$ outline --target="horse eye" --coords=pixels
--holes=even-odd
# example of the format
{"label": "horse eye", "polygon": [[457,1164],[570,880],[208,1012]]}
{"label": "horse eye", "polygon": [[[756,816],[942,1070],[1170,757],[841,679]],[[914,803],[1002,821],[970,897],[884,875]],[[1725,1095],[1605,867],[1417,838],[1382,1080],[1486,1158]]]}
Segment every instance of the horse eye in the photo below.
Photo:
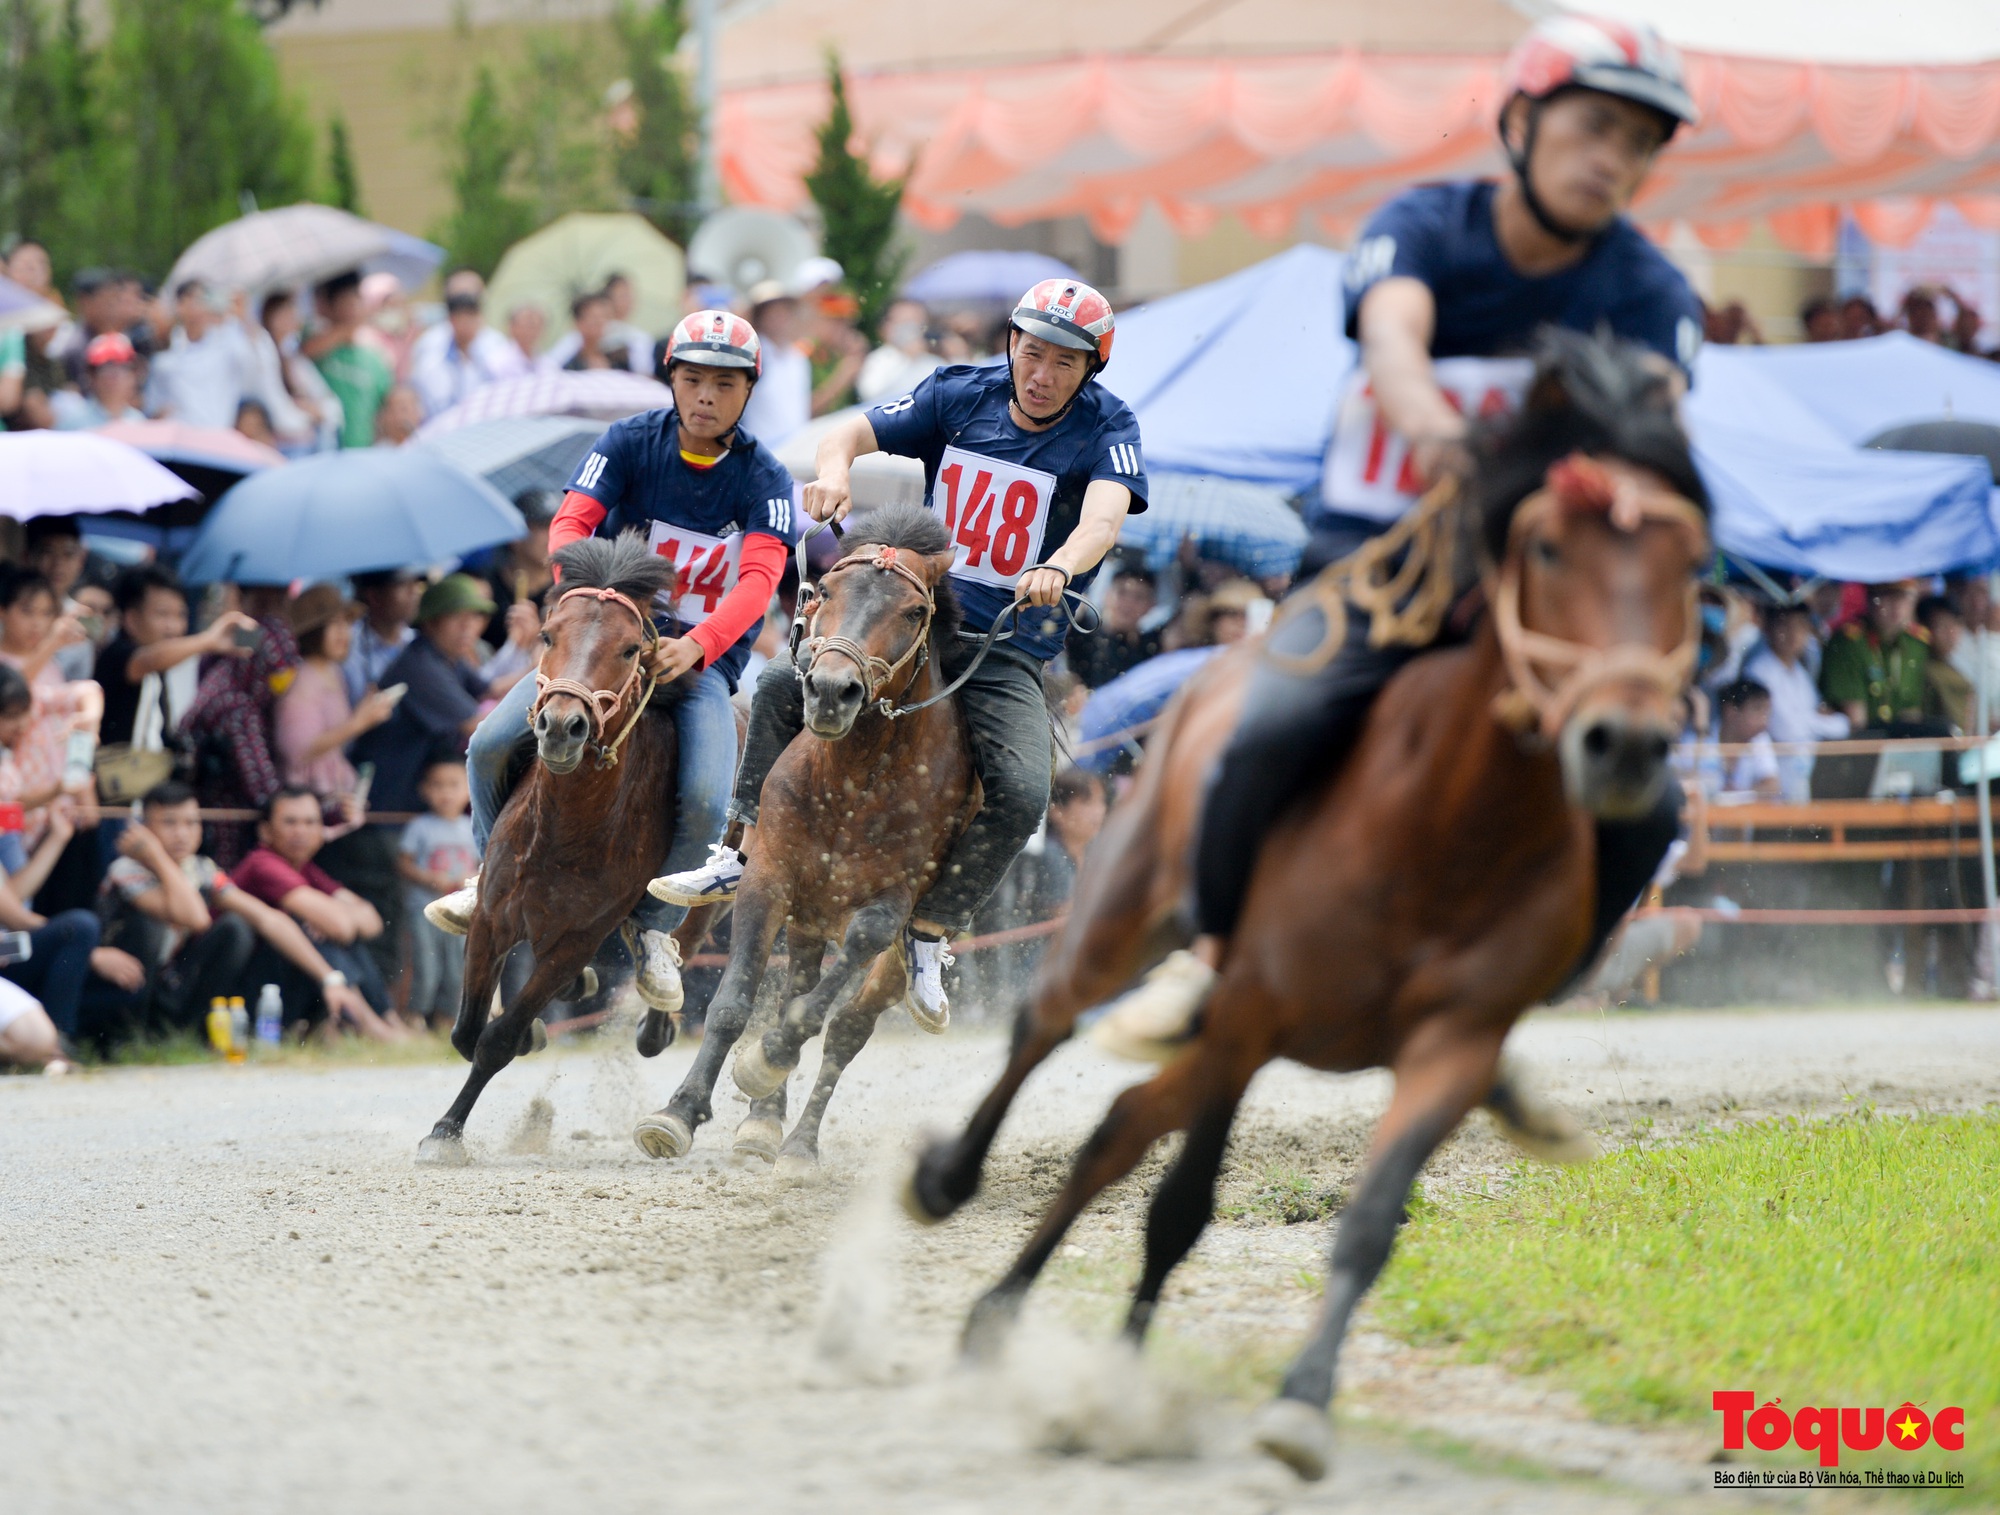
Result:
{"label": "horse eye", "polygon": [[1558,545],[1550,540],[1538,538],[1531,544],[1535,562],[1540,566],[1550,568],[1558,567],[1561,562],[1561,551]]}
{"label": "horse eye", "polygon": [[911,624],[919,624],[923,619],[923,611],[917,607],[911,607],[905,611],[905,617]]}
{"label": "horse eye", "polygon": [[640,649],[638,644],[633,644],[625,649],[622,656],[629,659],[636,657]]}

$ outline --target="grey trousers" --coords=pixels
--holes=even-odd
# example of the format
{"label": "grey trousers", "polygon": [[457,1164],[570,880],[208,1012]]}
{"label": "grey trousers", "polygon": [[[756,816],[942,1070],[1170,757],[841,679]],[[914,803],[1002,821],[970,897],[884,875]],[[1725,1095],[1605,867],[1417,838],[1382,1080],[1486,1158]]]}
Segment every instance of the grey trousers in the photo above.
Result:
{"label": "grey trousers", "polygon": [[[918,914],[953,931],[964,931],[1042,820],[1048,805],[1053,767],[1053,747],[1039,661],[1002,643],[996,646],[957,696],[968,726],[972,755],[984,790],[982,807],[947,859],[939,880],[922,899]],[[730,811],[731,817],[755,825],[764,781],[786,747],[803,728],[803,695],[790,658],[781,652],[759,673],[745,747]],[[976,646],[968,638],[949,650],[943,660],[946,676],[954,678],[970,659]]]}

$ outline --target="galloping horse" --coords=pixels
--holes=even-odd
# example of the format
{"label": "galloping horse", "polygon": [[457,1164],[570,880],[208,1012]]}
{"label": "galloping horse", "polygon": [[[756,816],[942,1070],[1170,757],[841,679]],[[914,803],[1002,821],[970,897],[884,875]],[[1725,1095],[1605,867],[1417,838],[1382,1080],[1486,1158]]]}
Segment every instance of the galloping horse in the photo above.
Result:
{"label": "galloping horse", "polygon": [[[736,1054],[734,1080],[755,1103],[737,1132],[736,1149],[798,1172],[816,1163],[819,1125],[840,1073],[866,1042],[881,1011],[904,996],[906,968],[896,944],[922,894],[979,802],[963,717],[950,697],[925,705],[941,687],[940,655],[954,634],[959,616],[947,580],[953,549],[944,525],[926,509],[903,506],[878,508],[845,538],[843,555],[824,575],[800,650],[806,728],[787,748],[764,783],[757,840],[737,894],[730,959],[713,997],[701,1051],[669,1104],[637,1125],[635,1141],[652,1156],[671,1159],[688,1151],[695,1128],[712,1117],[710,1099],[722,1062],[745,1028],[779,929],[788,932],[788,1004],[777,1027]],[[806,1040],[826,1028],[820,1072],[807,1105],[780,1148],[786,1081]],[[840,948],[822,976],[824,947],[837,938]]]}
{"label": "galloping horse", "polygon": [[[1533,1136],[1553,1125],[1500,1070],[1501,1047],[1516,1018],[1575,974],[1607,925],[1598,909],[1596,821],[1657,814],[1670,781],[1667,757],[1699,630],[1692,575],[1708,550],[1703,498],[1665,379],[1631,353],[1579,338],[1545,350],[1522,414],[1482,440],[1469,527],[1481,527],[1485,610],[1456,643],[1410,661],[1384,688],[1339,773],[1292,812],[1262,848],[1244,913],[1195,1036],[1155,1078],[1118,1096],[1016,1264],[973,1310],[967,1348],[990,1349],[1076,1215],[1170,1130],[1189,1132],[1149,1209],[1145,1261],[1125,1330],[1142,1338],[1166,1277],[1207,1225],[1234,1110],[1256,1070],[1282,1056],[1328,1072],[1390,1067],[1395,1091],[1337,1232],[1320,1327],[1259,1419],[1259,1444],[1308,1478],[1323,1474],[1332,1448],[1327,1416],[1336,1358],[1352,1310],[1388,1258],[1410,1186],[1432,1151],[1482,1100]],[[1205,779],[1233,726],[1256,646],[1208,667],[1169,713],[1133,789],[1088,854],[1067,924],[1017,1025],[1011,1062],[960,1138],[933,1144],[919,1162],[908,1200],[919,1218],[942,1219],[970,1197],[999,1122],[1023,1078],[1069,1034],[1079,1014],[1117,991],[1179,939],[1189,851]],[[1457,539],[1439,495],[1426,518],[1438,530],[1401,539],[1447,575]],[[1312,596],[1306,606],[1337,637],[1351,612],[1338,597]],[[1353,613],[1351,634],[1368,634],[1369,618]]]}
{"label": "galloping horse", "polygon": [[[538,760],[514,790],[495,824],[482,865],[479,901],[468,931],[463,995],[452,1033],[452,1044],[473,1066],[456,1101],[419,1146],[424,1161],[463,1163],[463,1124],[488,1081],[529,1045],[534,1017],[583,971],[605,939],[625,922],[671,840],[679,745],[668,705],[681,682],[656,687],[642,659],[657,639],[649,605],[672,582],[673,567],[633,531],[614,540],[588,539],[565,546],[551,560],[561,571],[561,593],[543,628],[537,699],[530,712]],[[535,967],[513,1003],[489,1022],[489,1007],[506,955],[523,940],[533,949]],[[649,1017],[641,1040],[667,1041]]]}

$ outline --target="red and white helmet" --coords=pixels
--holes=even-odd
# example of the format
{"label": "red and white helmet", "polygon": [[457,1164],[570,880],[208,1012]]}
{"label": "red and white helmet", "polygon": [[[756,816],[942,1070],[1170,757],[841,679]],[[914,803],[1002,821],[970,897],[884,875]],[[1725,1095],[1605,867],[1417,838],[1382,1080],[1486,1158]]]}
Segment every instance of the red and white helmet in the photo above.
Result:
{"label": "red and white helmet", "polygon": [[761,375],[761,343],[755,330],[748,321],[728,311],[709,309],[687,315],[675,328],[669,341],[666,364],[682,361],[698,365],[751,370],[753,379]]}
{"label": "red and white helmet", "polygon": [[1695,125],[1699,114],[1686,84],[1680,55],[1649,26],[1567,13],[1550,17],[1533,26],[1507,59],[1502,96],[1503,106],[1518,94],[1539,101],[1565,88],[1585,88],[1627,99],[1658,111],[1675,124]]}
{"label": "red and white helmet", "polygon": [[1115,318],[1109,301],[1091,286],[1075,280],[1050,279],[1040,282],[1021,297],[1009,320],[1013,328],[1060,346],[1094,353],[1100,370],[1109,362],[1115,333]]}

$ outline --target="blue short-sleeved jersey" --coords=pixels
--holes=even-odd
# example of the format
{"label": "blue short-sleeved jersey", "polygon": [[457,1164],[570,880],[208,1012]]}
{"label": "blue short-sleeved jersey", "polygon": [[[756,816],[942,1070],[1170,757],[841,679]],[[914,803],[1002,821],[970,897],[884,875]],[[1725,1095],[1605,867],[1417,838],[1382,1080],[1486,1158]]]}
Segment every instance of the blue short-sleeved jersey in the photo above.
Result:
{"label": "blue short-sleeved jersey", "polygon": [[1482,181],[1417,186],[1387,203],[1369,220],[1346,263],[1346,330],[1353,338],[1362,297],[1380,280],[1394,276],[1414,277],[1432,290],[1437,312],[1431,351],[1435,358],[1507,356],[1526,352],[1537,328],[1548,323],[1590,333],[1605,325],[1618,336],[1655,350],[1691,374],[1702,336],[1702,307],[1683,275],[1629,222],[1619,217],[1576,265],[1546,276],[1526,277],[1512,267],[1498,245],[1493,222],[1494,183]]}
{"label": "blue short-sleeved jersey", "polygon": [[[740,427],[732,434],[728,453],[710,468],[694,468],[681,458],[676,413],[669,407],[629,417],[611,425],[577,467],[567,489],[596,499],[607,511],[595,534],[608,537],[632,528],[646,534],[661,553],[676,557],[695,593],[707,588],[708,609],[735,579],[735,555],[708,547],[714,566],[704,582],[704,560],[688,551],[696,537],[677,542],[667,527],[720,543],[747,533],[768,533],[789,546],[797,532],[793,477],[774,455]],[[761,627],[755,622],[715,663],[733,689]]]}
{"label": "blue short-sleeved jersey", "polygon": [[[952,531],[957,553],[950,580],[965,613],[965,630],[984,634],[1014,599],[1013,580],[1062,546],[1079,522],[1084,492],[1093,479],[1111,479],[1132,491],[1134,512],[1146,509],[1147,493],[1138,423],[1127,404],[1095,382],[1088,382],[1064,420],[1044,432],[1029,432],[1016,425],[1009,412],[1012,379],[1006,365],[941,367],[906,395],[873,407],[866,413],[882,450],[923,461],[930,505]],[[1067,607],[1022,613],[1013,644],[1046,661],[1061,651],[1068,628]],[[1079,590],[1094,578],[1095,568],[1075,578]]]}

